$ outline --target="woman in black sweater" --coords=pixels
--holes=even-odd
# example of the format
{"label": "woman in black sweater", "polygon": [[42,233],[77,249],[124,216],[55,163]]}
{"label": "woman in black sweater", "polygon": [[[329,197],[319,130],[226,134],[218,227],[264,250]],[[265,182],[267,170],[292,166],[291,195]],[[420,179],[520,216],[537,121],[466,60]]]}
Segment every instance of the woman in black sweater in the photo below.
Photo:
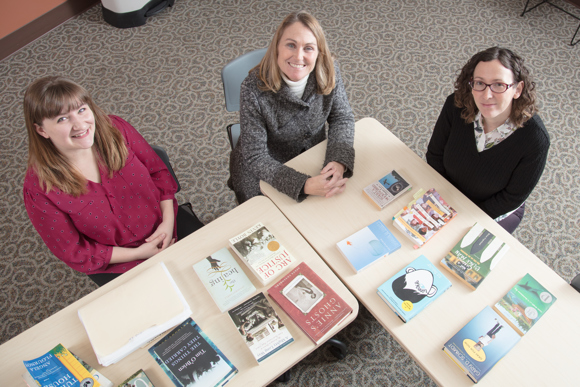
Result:
{"label": "woman in black sweater", "polygon": [[535,86],[521,58],[508,49],[492,47],[473,56],[463,68],[455,83],[455,93],[448,97],[435,126],[426,155],[428,163],[510,233],[514,231],[521,221],[525,208],[525,201],[539,180],[545,166],[550,142],[549,136],[541,119],[537,114]]}

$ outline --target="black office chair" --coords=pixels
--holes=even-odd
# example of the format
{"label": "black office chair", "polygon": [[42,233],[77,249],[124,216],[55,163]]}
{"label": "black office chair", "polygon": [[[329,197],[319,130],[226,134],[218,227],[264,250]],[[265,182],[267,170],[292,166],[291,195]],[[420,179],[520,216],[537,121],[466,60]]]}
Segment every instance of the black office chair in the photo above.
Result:
{"label": "black office chair", "polygon": [[[248,74],[251,69],[260,63],[268,48],[263,48],[246,53],[226,64],[221,73],[226,106],[226,110],[229,112],[239,111],[240,101],[239,102],[241,84]],[[240,124],[231,124],[226,127],[229,142],[233,151],[240,134]]]}
{"label": "black office chair", "polygon": [[570,283],[573,288],[579,292],[580,292],[580,274],[578,274],[572,279],[571,283]]}
{"label": "black office chair", "polygon": [[[179,240],[180,240],[204,226],[204,225],[195,214],[191,205],[189,202],[178,205],[178,212],[176,220],[177,224],[177,235]],[[156,145],[152,145],[153,149],[166,165],[169,171],[176,182],[178,187],[177,192],[181,191],[181,187],[172,167],[168,156],[165,150],[161,147]]]}

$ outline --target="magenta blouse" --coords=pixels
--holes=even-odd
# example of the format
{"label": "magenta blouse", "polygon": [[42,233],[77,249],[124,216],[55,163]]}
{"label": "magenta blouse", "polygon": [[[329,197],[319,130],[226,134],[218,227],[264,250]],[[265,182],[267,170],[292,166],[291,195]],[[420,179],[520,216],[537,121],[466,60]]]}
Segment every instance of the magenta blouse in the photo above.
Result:
{"label": "magenta blouse", "polygon": [[[54,187],[48,194],[41,187],[33,169],[29,168],[26,174],[23,191],[26,210],[33,225],[47,246],[55,256],[77,271],[89,274],[106,273],[123,273],[138,265],[142,260],[123,263],[109,264],[114,246],[133,248],[141,245],[147,237],[151,235],[162,221],[160,201],[173,199],[175,215],[177,212],[177,203],[174,196],[178,186],[164,163],[137,130],[121,118],[114,116],[110,116],[114,126],[119,129],[125,138],[128,154],[126,165],[109,179],[107,169],[100,167],[101,184],[88,181],[86,194],[76,197],[64,193]],[[176,228],[174,224],[174,238],[176,238]]]}

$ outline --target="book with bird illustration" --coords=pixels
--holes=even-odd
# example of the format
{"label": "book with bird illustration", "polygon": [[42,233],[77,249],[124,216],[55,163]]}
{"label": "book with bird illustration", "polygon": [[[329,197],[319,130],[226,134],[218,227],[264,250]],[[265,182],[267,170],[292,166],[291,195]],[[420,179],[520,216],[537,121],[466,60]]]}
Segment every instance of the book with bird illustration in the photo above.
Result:
{"label": "book with bird illustration", "polygon": [[225,247],[205,258],[193,265],[195,271],[222,313],[238,304],[253,294],[257,290],[227,248]]}
{"label": "book with bird illustration", "polygon": [[508,293],[492,307],[497,312],[522,336],[528,332],[556,301],[556,297],[545,288],[528,273],[516,284],[512,287]]}
{"label": "book with bird illustration", "polygon": [[381,220],[378,220],[337,243],[337,248],[355,272],[359,272],[373,263],[395,251],[401,247],[400,243],[384,224]]}

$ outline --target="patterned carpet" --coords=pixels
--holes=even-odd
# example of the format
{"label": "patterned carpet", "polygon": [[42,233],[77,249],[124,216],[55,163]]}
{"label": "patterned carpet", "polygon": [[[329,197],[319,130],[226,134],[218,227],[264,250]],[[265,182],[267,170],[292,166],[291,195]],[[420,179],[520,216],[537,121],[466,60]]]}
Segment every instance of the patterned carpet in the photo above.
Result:
{"label": "patterned carpet", "polygon": [[[580,48],[567,45],[578,25],[575,19],[545,4],[521,18],[525,0],[359,0],[309,1],[283,0],[177,0],[174,7],[150,19],[144,27],[120,30],[103,22],[100,5],[67,22],[0,63],[0,116],[4,124],[0,136],[0,299],[0,344],[94,290],[96,286],[82,274],[75,273],[51,255],[31,225],[22,204],[21,186],[27,159],[27,142],[21,108],[24,88],[35,78],[49,74],[63,74],[75,79],[91,91],[99,106],[130,121],[150,142],[167,148],[183,188],[178,195],[179,202],[189,201],[206,224],[234,207],[234,195],[227,189],[229,146],[224,130],[227,124],[237,121],[237,114],[225,111],[220,72],[225,63],[245,52],[267,46],[279,21],[292,10],[307,9],[321,21],[332,51],[337,55],[356,120],[369,116],[378,119],[419,155],[424,156],[431,131],[457,71],[472,54],[495,44],[511,48],[525,58],[536,79],[541,103],[541,115],[553,140],[544,176],[527,202],[527,213],[515,236],[567,282],[580,270],[580,178],[578,171],[580,146]],[[316,351],[293,369],[293,377],[287,386],[426,386],[434,383],[363,307],[358,319],[339,335],[349,345],[350,355],[337,363],[326,348]],[[579,15],[580,11],[561,0],[554,2]]]}

